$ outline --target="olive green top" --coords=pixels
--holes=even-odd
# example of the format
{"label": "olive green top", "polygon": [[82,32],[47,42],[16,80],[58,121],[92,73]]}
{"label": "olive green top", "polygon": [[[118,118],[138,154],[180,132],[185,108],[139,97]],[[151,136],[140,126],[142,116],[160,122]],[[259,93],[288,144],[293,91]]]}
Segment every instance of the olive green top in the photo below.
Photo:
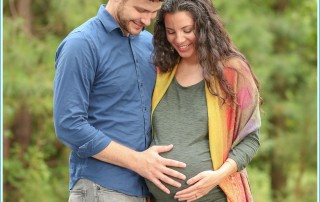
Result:
{"label": "olive green top", "polygon": [[[191,86],[185,87],[181,86],[174,78],[166,93],[155,110],[153,116],[153,130],[154,138],[151,145],[164,145],[173,144],[174,148],[170,152],[161,154],[163,157],[178,160],[186,163],[188,167],[181,169],[175,169],[186,175],[188,180],[203,171],[209,170],[213,170],[213,167],[210,155],[208,137],[208,118],[205,91],[205,82],[203,81]],[[229,157],[233,159],[237,162],[238,168],[243,168],[248,164],[252,157],[246,153],[246,147],[250,145],[250,136],[258,136],[254,134],[247,137],[231,151]],[[176,188],[169,185],[165,185],[170,189],[171,194],[167,195],[159,189],[152,183],[147,180],[147,186],[154,197],[154,201],[165,202],[175,201],[174,194],[178,191],[187,187],[186,182],[180,181],[182,184],[182,188]],[[196,201],[214,201],[220,199],[225,199],[225,195],[219,187],[216,187],[205,196]],[[241,155],[238,153],[245,153]]]}

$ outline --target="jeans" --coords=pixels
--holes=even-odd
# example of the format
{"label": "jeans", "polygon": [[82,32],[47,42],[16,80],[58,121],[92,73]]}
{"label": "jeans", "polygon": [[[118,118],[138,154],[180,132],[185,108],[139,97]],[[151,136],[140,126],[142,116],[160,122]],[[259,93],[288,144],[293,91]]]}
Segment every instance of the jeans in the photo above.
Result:
{"label": "jeans", "polygon": [[131,196],[115,191],[105,188],[89,180],[85,179],[80,179],[74,186],[70,192],[69,198],[69,202],[146,202],[146,198],[141,198],[133,196]]}

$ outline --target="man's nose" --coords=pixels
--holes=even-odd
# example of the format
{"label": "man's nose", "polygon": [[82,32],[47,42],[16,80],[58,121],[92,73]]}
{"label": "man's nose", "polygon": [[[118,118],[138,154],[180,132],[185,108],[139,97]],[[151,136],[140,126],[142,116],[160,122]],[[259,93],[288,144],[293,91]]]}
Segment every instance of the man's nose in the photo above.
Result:
{"label": "man's nose", "polygon": [[144,13],[141,19],[141,21],[145,26],[149,26],[151,24],[152,16],[153,16],[152,13]]}

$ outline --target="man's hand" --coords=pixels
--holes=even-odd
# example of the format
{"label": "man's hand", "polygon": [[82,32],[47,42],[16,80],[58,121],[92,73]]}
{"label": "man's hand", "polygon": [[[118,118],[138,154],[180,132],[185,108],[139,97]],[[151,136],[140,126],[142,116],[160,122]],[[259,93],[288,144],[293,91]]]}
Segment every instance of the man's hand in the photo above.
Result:
{"label": "man's hand", "polygon": [[158,154],[170,151],[173,147],[173,145],[169,145],[167,146],[153,146],[146,150],[140,153],[139,161],[136,168],[133,168],[133,170],[145,178],[149,180],[155,184],[159,188],[163,191],[168,194],[170,193],[169,189],[164,186],[163,182],[176,187],[181,187],[181,184],[171,178],[172,177],[179,178],[177,179],[185,180],[186,176],[174,170],[169,167],[175,167],[182,168],[187,167],[185,163],[170,159],[163,158]]}
{"label": "man's hand", "polygon": [[107,146],[107,147],[93,157],[99,160],[123,167],[131,170],[135,172],[154,183],[156,186],[166,193],[170,193],[169,189],[165,187],[163,183],[166,183],[173,186],[177,187],[181,187],[181,184],[171,178],[174,177],[182,180],[186,180],[186,176],[170,168],[171,167],[183,168],[187,166],[185,163],[174,160],[163,158],[158,154],[165,152],[169,152],[173,147],[173,145],[163,146],[153,146],[146,150],[141,152],[138,152],[131,149],[113,141]]}

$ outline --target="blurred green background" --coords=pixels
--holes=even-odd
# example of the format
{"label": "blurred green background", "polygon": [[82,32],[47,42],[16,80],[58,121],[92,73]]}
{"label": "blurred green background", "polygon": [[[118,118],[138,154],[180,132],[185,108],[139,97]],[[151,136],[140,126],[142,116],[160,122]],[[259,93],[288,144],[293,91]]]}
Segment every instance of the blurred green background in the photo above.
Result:
{"label": "blurred green background", "polygon": [[[280,202],[284,201],[297,202],[312,202],[317,200],[317,0],[235,0],[223,1],[214,1],[214,2],[234,42],[247,57],[261,83],[261,94],[264,99],[261,135],[261,147],[258,154],[248,167],[248,171],[255,202]],[[55,135],[53,124],[53,87],[55,50],[63,38],[74,28],[97,13],[99,6],[107,1],[89,0],[3,0],[3,122],[3,185],[5,202],[53,202],[68,201],[68,158],[69,150],[58,141]]]}

